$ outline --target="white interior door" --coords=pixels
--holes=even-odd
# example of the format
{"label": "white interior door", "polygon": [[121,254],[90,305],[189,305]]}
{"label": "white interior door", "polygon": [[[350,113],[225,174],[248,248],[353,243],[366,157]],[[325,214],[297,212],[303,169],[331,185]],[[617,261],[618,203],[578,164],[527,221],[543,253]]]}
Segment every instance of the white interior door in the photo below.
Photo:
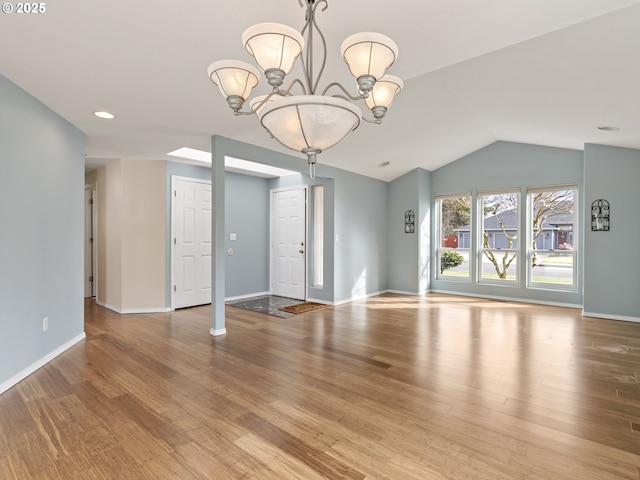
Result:
{"label": "white interior door", "polygon": [[173,280],[172,295],[172,308],[178,308],[211,303],[211,263],[212,241],[212,194],[210,181],[197,179],[172,176],[172,256],[173,260],[172,276]]}
{"label": "white interior door", "polygon": [[277,190],[272,191],[271,200],[271,293],[275,295],[304,300],[306,291],[306,187],[297,187],[293,189]]}

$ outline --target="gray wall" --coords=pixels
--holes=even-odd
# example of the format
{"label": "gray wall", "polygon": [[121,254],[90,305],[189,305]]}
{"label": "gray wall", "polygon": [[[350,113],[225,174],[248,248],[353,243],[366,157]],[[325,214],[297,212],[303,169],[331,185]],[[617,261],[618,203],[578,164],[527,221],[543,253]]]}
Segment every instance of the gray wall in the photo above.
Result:
{"label": "gray wall", "polygon": [[[83,242],[84,134],[0,74],[0,367],[0,385],[83,334],[83,278],[84,246]],[[47,332],[42,331],[43,317],[49,317],[49,328]]]}
{"label": "gray wall", "polygon": [[[551,186],[565,184],[577,184],[580,192],[583,188],[583,151],[505,142],[497,142],[432,172],[431,183],[433,203],[437,195],[442,195],[472,192],[474,201],[478,191],[509,189],[520,189],[525,194],[527,187]],[[579,259],[577,269],[578,286],[576,291],[568,292],[525,288],[526,262],[520,260],[519,265],[521,283],[520,287],[457,282],[439,279],[432,275],[432,290],[537,301],[576,305],[582,305],[582,278],[583,262]],[[584,228],[583,217],[583,198],[579,195],[576,217],[577,221],[577,248],[582,251],[584,242],[582,232]],[[522,232],[526,231],[525,217],[523,214],[520,221]],[[473,218],[477,216],[475,200],[472,211]],[[472,249],[477,250],[475,237],[472,241]],[[432,255],[435,256],[435,242],[432,247]],[[430,233],[435,234],[435,222]],[[525,258],[522,254],[519,259]]]}
{"label": "gray wall", "polygon": [[387,183],[334,168],[328,169],[330,175],[335,181],[335,235],[339,236],[335,243],[335,255],[334,259],[335,285],[334,302],[341,302],[384,291],[388,288],[387,277]]}
{"label": "gray wall", "polygon": [[[226,256],[226,269],[225,294],[226,298],[269,291],[269,180],[262,178],[226,172],[225,177],[225,251],[231,247],[235,254]],[[237,241],[230,241],[230,233],[236,233]]]}
{"label": "gray wall", "polygon": [[[584,153],[585,199],[585,214],[583,215],[585,227],[584,314],[640,321],[640,251],[637,245],[640,238],[640,190],[637,185],[640,178],[640,150],[636,150],[598,145],[586,144]],[[592,232],[590,228],[590,205],[596,199],[604,199],[610,202],[611,212],[611,230],[607,232]]]}
{"label": "gray wall", "polygon": [[[388,243],[389,247],[388,258],[388,283],[389,289],[399,292],[418,294],[425,293],[429,287],[429,270],[430,206],[430,172],[420,169],[416,169],[389,183],[388,188]],[[406,210],[413,210],[415,214],[415,233],[405,233],[404,218]]]}

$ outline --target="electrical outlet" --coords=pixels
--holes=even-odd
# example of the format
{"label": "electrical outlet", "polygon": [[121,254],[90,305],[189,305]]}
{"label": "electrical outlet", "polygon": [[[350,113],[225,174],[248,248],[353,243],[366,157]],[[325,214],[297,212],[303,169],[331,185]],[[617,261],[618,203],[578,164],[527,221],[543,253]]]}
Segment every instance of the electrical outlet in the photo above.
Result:
{"label": "electrical outlet", "polygon": [[43,320],[43,332],[46,332],[48,329],[49,323],[49,319],[48,317],[44,317]]}

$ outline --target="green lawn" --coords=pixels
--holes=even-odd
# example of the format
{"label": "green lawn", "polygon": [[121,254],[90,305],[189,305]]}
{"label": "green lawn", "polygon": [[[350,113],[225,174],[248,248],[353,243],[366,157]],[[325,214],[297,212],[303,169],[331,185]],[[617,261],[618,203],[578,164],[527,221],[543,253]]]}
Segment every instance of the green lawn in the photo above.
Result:
{"label": "green lawn", "polygon": [[447,276],[462,277],[469,277],[469,272],[467,271],[455,271],[445,270],[441,275]]}

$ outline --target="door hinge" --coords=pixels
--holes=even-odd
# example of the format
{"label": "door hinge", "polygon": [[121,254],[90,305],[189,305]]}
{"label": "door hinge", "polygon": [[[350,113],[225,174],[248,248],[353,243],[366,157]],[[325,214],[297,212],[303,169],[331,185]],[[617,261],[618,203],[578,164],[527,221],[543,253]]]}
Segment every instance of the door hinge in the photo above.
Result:
{"label": "door hinge", "polygon": [[174,190],[174,197],[177,197],[177,190]]}
{"label": "door hinge", "polygon": [[94,201],[91,197],[89,200],[89,205],[93,205]]}
{"label": "door hinge", "polygon": [[93,237],[92,239],[91,237],[89,240],[90,243],[93,243],[94,241]]}
{"label": "door hinge", "polygon": [[175,284],[173,288],[174,292],[178,291],[177,290],[176,286]]}
{"label": "door hinge", "polygon": [[90,282],[93,282],[94,281],[94,277],[92,276],[90,276],[89,279]]}
{"label": "door hinge", "polygon": [[174,245],[176,245],[177,244],[176,239],[174,236]]}

